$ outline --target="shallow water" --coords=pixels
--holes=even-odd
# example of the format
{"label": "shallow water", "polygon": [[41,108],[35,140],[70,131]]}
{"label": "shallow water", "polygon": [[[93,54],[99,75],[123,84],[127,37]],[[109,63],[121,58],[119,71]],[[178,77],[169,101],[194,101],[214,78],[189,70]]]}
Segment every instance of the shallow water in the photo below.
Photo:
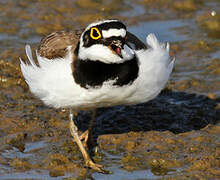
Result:
{"label": "shallow water", "polygon": [[[12,0],[0,2],[0,110],[0,179],[63,179],[74,178],[78,179],[129,180],[154,179],[195,179],[199,178],[212,179],[219,179],[219,150],[218,146],[220,130],[220,107],[219,103],[220,91],[220,40],[218,34],[218,24],[220,9],[220,3],[216,0],[211,2],[191,0],[185,0],[176,2],[172,1],[108,1],[98,1],[84,0],[82,4],[77,1],[43,1],[39,0],[25,1]],[[18,57],[25,58],[24,45],[29,44],[35,48],[42,37],[52,31],[59,30],[84,27],[89,23],[98,18],[120,18],[128,25],[128,30],[135,34],[144,42],[148,33],[155,33],[159,40],[165,42],[170,42],[171,46],[170,55],[176,58],[175,68],[165,90],[161,95],[154,100],[144,104],[133,106],[123,106],[99,109],[96,120],[94,135],[98,145],[98,153],[94,155],[95,160],[102,164],[112,173],[107,175],[94,172],[84,167],[81,154],[73,142],[68,129],[68,110],[61,111],[46,107],[38,100],[32,96],[24,81],[20,71]],[[81,112],[76,119],[80,130],[85,130],[88,126],[88,113]],[[215,10],[217,14],[212,17],[209,12]],[[186,4],[177,4],[182,2]]]}

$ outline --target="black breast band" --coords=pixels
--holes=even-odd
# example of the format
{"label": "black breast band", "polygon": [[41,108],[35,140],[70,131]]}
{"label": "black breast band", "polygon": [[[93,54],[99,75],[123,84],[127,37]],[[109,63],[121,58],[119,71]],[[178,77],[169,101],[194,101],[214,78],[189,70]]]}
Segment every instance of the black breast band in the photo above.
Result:
{"label": "black breast band", "polygon": [[120,86],[126,85],[130,83],[131,83],[137,78],[139,69],[138,66],[138,62],[135,56],[132,60],[129,60],[119,64],[114,63],[112,64],[107,64],[99,61],[83,60],[78,60],[80,59],[75,60],[73,66],[74,66],[73,71],[73,75],[76,83],[80,85],[81,87],[88,88],[87,86],[95,87],[100,86],[102,86],[103,82],[116,79],[116,81],[113,85]]}

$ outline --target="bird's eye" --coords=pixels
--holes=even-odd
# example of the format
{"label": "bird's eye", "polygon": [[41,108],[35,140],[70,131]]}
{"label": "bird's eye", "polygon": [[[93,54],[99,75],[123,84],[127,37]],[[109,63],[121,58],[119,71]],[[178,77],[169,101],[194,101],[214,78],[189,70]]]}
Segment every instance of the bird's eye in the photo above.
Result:
{"label": "bird's eye", "polygon": [[101,38],[101,34],[99,30],[97,29],[99,28],[94,27],[92,28],[91,28],[90,32],[90,36],[91,38],[96,40],[100,38]]}

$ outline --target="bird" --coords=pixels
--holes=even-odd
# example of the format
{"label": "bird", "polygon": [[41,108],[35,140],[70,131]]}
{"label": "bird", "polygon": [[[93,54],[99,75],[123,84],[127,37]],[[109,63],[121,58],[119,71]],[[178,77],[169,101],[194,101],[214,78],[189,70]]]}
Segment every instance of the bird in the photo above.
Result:
{"label": "bird", "polygon": [[[90,23],[85,29],[79,30],[71,30],[67,31],[63,30],[54,32],[42,38],[36,52],[36,59],[33,58],[30,45],[25,46],[26,55],[28,60],[24,62],[20,57],[20,68],[25,80],[28,85],[31,92],[48,106],[56,108],[69,108],[70,132],[78,146],[83,156],[86,166],[100,173],[106,173],[103,165],[95,163],[88,152],[88,146],[91,142],[92,136],[92,131],[97,109],[103,107],[110,107],[120,105],[132,105],[146,102],[155,98],[164,87],[168,80],[174,65],[175,59],[170,57],[169,52],[169,43],[160,43],[154,34],[147,35],[145,44],[136,35],[128,31],[126,25],[121,21],[117,19],[106,19]],[[92,110],[92,114],[88,129],[79,137],[77,125],[74,122],[74,113],[82,110],[82,111]]]}

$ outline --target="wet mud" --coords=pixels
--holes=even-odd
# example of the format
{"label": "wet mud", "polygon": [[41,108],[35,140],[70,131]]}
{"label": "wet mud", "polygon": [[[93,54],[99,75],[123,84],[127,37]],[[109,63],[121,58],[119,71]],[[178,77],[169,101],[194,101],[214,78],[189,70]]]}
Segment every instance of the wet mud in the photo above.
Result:
{"label": "wet mud", "polygon": [[[184,179],[220,179],[220,49],[220,2],[216,0],[207,1],[203,0],[170,0],[166,1],[162,0],[116,1],[95,1],[89,0],[77,1],[37,0],[23,1],[13,0],[9,1],[1,0],[0,5],[0,138],[0,179],[89,179],[116,180],[165,179],[169,180]],[[69,131],[68,109],[58,109],[48,108],[31,94],[20,72],[18,56],[25,60],[24,46],[28,43],[35,48],[43,36],[55,30],[72,29],[81,28],[94,20],[104,18],[115,18],[120,19],[128,25],[128,30],[134,33],[143,41],[148,33],[154,32],[161,41],[169,41],[171,45],[170,55],[176,58],[175,68],[166,87],[157,98],[147,103],[131,106],[120,106],[109,108],[99,108],[95,124],[93,137],[96,145],[93,150],[93,157],[96,162],[104,165],[106,169],[113,173],[104,175],[85,168],[82,156],[77,146],[73,141]],[[91,112],[79,112],[75,120],[81,132],[87,130]]]}

